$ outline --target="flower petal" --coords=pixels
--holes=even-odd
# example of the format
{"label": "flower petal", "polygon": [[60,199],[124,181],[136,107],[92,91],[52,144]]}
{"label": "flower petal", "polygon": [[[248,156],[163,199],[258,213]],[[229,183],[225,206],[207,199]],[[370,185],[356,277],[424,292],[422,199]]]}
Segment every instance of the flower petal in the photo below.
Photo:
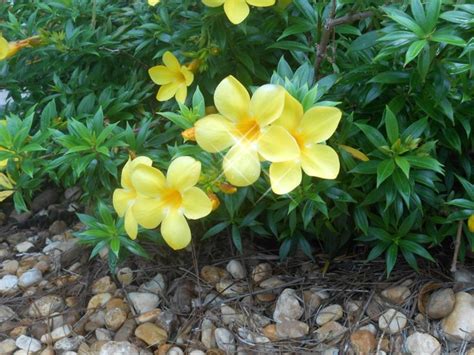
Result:
{"label": "flower petal", "polygon": [[234,24],[240,24],[248,15],[250,11],[248,4],[245,0],[226,0],[224,4],[224,10],[226,14],[230,21]]}
{"label": "flower petal", "polygon": [[206,6],[211,7],[216,7],[220,6],[224,4],[225,0],[202,0],[202,1]]}
{"label": "flower petal", "polygon": [[260,161],[257,153],[251,145],[243,144],[237,144],[232,147],[224,157],[223,166],[224,173],[228,181],[235,186],[248,186],[254,183],[259,178],[261,169],[260,165]]}
{"label": "flower petal", "polygon": [[198,145],[205,151],[213,153],[221,151],[231,146],[234,141],[232,133],[234,127],[231,121],[220,115],[216,114],[211,114],[199,120],[195,123],[195,135]]}
{"label": "flower petal", "polygon": [[258,7],[265,7],[272,6],[275,4],[275,0],[247,0],[247,3],[253,6]]}
{"label": "flower petal", "polygon": [[212,209],[212,205],[211,201],[207,195],[200,189],[196,187],[191,187],[182,193],[184,213],[185,217],[193,220],[202,218],[206,216],[210,213]]}
{"label": "flower petal", "polygon": [[186,86],[190,86],[192,83],[194,79],[194,75],[193,72],[186,67],[184,66],[181,67],[181,72],[184,77]]}
{"label": "flower petal", "polygon": [[309,143],[317,143],[324,142],[332,136],[336,129],[343,113],[338,109],[334,107],[313,107],[305,113],[302,120],[299,128]]}
{"label": "flower petal", "polygon": [[175,95],[179,88],[180,84],[178,81],[174,81],[162,86],[161,86],[155,98],[159,101],[166,101],[170,99]]}
{"label": "flower petal", "polygon": [[145,228],[150,229],[156,228],[161,222],[163,218],[163,205],[160,199],[156,198],[138,197],[132,207],[135,218],[138,224],[139,224]]}
{"label": "flower petal", "polygon": [[165,187],[166,183],[166,179],[161,171],[155,168],[150,166],[141,165],[136,167],[132,175],[131,180],[134,187],[139,193],[145,196],[150,197],[158,197]]}
{"label": "flower petal", "polygon": [[9,50],[9,42],[4,38],[3,38],[0,33],[0,60],[2,60],[6,58],[8,54]]}
{"label": "flower petal", "polygon": [[175,98],[176,96],[176,101],[180,103],[184,103],[186,99],[187,95],[187,88],[185,84],[183,83],[184,84],[180,84],[176,93]]}
{"label": "flower petal", "polygon": [[160,1],[161,0],[148,0],[148,4],[151,6],[153,6],[157,5]]}
{"label": "flower petal", "polygon": [[301,183],[302,177],[301,165],[299,161],[291,161],[276,163],[272,163],[269,170],[272,191],[277,194],[285,194],[290,192],[293,190]]}
{"label": "flower petal", "polygon": [[179,72],[181,67],[180,63],[179,62],[175,56],[169,51],[168,51],[166,52],[165,52],[162,58],[164,65],[174,72]]}
{"label": "flower petal", "polygon": [[248,116],[249,112],[250,97],[249,94],[245,88],[237,79],[232,76],[228,76],[220,82],[215,91],[214,96],[214,102],[218,112],[230,120],[237,121]]}
{"label": "flower petal", "polygon": [[134,189],[131,180],[131,176],[133,172],[136,167],[142,164],[147,166],[151,166],[153,161],[149,158],[144,156],[139,156],[132,160],[130,158],[122,169],[121,182],[122,187],[129,189]]}
{"label": "flower petal", "polygon": [[281,86],[270,84],[259,87],[254,93],[250,102],[250,115],[258,122],[261,127],[268,125],[278,119],[282,114],[285,102],[285,91]]}
{"label": "flower petal", "polygon": [[135,200],[137,196],[136,192],[134,190],[122,189],[115,189],[114,193],[113,194],[113,206],[119,217],[124,217],[125,213],[129,206],[130,202]]}
{"label": "flower petal", "polygon": [[132,208],[128,208],[125,214],[124,228],[127,233],[132,240],[136,239],[138,232],[138,225],[133,214]]}
{"label": "flower petal", "polygon": [[263,158],[272,162],[283,162],[299,158],[300,154],[300,150],[295,139],[287,130],[280,126],[270,126],[263,132],[258,141],[258,151]]}
{"label": "flower petal", "polygon": [[329,146],[321,144],[316,144],[313,146],[305,149],[302,155],[302,167],[305,173],[310,176],[326,179],[335,179],[340,171],[340,164],[338,156],[335,150]]}
{"label": "flower petal", "polygon": [[183,192],[187,189],[197,184],[200,177],[201,169],[201,163],[193,158],[188,156],[179,157],[172,161],[168,168],[167,177],[166,177],[168,185],[176,189],[181,192]]}
{"label": "flower petal", "polygon": [[172,249],[177,250],[185,248],[189,244],[191,240],[191,232],[188,224],[185,218],[181,213],[177,212],[170,212],[163,220],[161,226],[161,233],[163,237],[166,242]]}
{"label": "flower petal", "polygon": [[304,113],[303,108],[299,101],[297,100],[287,92],[285,92],[285,99],[284,108],[280,117],[274,123],[274,124],[282,126],[290,132],[296,130],[300,123],[302,119]]}
{"label": "flower petal", "polygon": [[162,85],[167,84],[175,80],[176,80],[176,73],[173,72],[165,66],[161,65],[160,65],[152,67],[148,71],[149,75],[153,82],[158,85]]}

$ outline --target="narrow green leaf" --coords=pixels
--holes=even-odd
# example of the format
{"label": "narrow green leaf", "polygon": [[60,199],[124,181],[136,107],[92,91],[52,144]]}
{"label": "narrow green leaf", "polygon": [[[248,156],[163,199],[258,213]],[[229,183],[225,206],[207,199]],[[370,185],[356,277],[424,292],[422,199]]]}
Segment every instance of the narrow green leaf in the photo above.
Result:
{"label": "narrow green leaf", "polygon": [[387,277],[389,276],[393,269],[396,263],[398,254],[398,247],[396,244],[392,244],[388,249],[386,255],[386,263]]}
{"label": "narrow green leaf", "polygon": [[398,23],[402,26],[410,30],[414,33],[420,38],[424,36],[425,34],[424,30],[408,15],[402,11],[394,8],[389,7],[385,7],[384,10],[390,18]]}
{"label": "narrow green leaf", "polygon": [[424,47],[428,42],[427,41],[423,39],[424,40],[418,40],[412,43],[409,47],[406,53],[405,60],[404,66],[405,64],[405,66],[414,59],[415,59]]}
{"label": "narrow green leaf", "polygon": [[401,156],[397,156],[396,158],[395,156],[395,162],[400,169],[401,169],[407,178],[409,178],[410,170],[410,165],[408,161],[408,160]]}
{"label": "narrow green leaf", "polygon": [[393,144],[398,140],[399,136],[399,131],[398,122],[396,117],[392,111],[390,110],[389,106],[386,106],[384,114],[385,118],[384,116],[385,125],[387,136],[391,144]]}
{"label": "narrow green leaf", "polygon": [[395,164],[393,159],[386,159],[388,160],[383,160],[379,165],[377,169],[377,189],[380,185],[380,184],[384,182],[387,178],[391,176],[395,169]]}

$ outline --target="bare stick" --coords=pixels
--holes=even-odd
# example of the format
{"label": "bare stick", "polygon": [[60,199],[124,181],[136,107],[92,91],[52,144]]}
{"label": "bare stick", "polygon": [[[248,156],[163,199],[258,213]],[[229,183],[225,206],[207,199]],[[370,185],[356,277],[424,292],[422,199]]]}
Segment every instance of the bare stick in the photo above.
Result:
{"label": "bare stick", "polygon": [[462,232],[463,221],[461,219],[458,224],[457,232],[456,236],[454,252],[450,271],[454,273],[455,272],[457,271],[457,259],[458,257],[461,240]]}

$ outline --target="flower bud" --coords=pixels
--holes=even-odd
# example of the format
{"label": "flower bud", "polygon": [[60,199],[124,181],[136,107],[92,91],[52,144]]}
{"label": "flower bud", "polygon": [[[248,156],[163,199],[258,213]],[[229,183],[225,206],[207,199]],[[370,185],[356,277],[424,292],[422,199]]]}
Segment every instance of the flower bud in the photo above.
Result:
{"label": "flower bud", "polygon": [[195,132],[195,127],[191,127],[193,128],[189,128],[181,132],[181,135],[185,141],[196,141]]}
{"label": "flower bud", "polygon": [[473,214],[469,217],[468,222],[468,228],[470,232],[474,233],[474,214]]}
{"label": "flower bud", "polygon": [[234,186],[228,183],[220,183],[219,186],[219,188],[223,193],[228,194],[233,194],[237,192],[237,188]]}
{"label": "flower bud", "polygon": [[194,73],[196,73],[199,68],[201,64],[201,61],[198,59],[194,59],[192,62],[187,65],[187,68]]}
{"label": "flower bud", "polygon": [[207,195],[209,198],[211,202],[212,207],[212,211],[216,210],[220,205],[220,201],[216,194],[212,193],[213,192],[208,192]]}

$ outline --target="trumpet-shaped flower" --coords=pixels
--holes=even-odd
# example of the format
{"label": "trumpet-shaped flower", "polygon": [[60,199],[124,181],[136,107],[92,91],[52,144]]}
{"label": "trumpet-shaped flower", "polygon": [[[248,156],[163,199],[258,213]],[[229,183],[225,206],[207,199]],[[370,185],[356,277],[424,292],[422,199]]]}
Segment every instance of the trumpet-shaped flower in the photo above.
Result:
{"label": "trumpet-shaped flower", "polygon": [[0,33],[0,60],[7,58],[10,48],[9,43]]}
{"label": "trumpet-shaped flower", "polygon": [[332,107],[313,107],[303,114],[303,108],[301,104],[289,94],[286,92],[285,101],[285,107],[282,115],[274,124],[287,129],[298,143],[299,156],[295,159],[279,162],[272,163],[270,167],[270,177],[272,190],[278,194],[282,194],[289,193],[301,183],[302,177],[302,170],[309,176],[327,179],[335,179],[339,173],[340,165],[338,156],[334,149],[322,143],[331,137],[335,131],[341,118],[342,114],[339,109]]}
{"label": "trumpet-shaped flower", "polygon": [[299,155],[299,149],[296,141],[283,126],[270,126],[282,113],[285,100],[285,91],[281,86],[267,84],[257,89],[251,99],[248,92],[239,81],[232,76],[227,76],[217,87],[214,94],[214,101],[219,114],[211,114],[196,122],[195,127],[196,141],[203,150],[213,153],[219,152],[231,147],[224,157],[223,170],[228,181],[235,186],[248,186],[255,182],[260,175],[261,168],[260,163],[261,158],[273,162],[281,162],[296,159]]}
{"label": "trumpet-shaped flower", "polygon": [[152,161],[150,158],[141,156],[127,162],[122,171],[121,180],[121,184],[123,188],[115,190],[113,194],[113,205],[119,217],[125,217],[125,230],[132,240],[137,237],[138,229],[138,224],[133,212],[133,206],[135,203],[138,196],[137,191],[133,185],[131,180],[132,174],[139,166],[144,166],[151,167]]}
{"label": "trumpet-shaped flower", "polygon": [[140,165],[134,171],[131,178],[133,185],[140,195],[133,206],[133,213],[138,223],[148,229],[156,228],[161,222],[161,234],[168,245],[175,250],[181,249],[187,246],[191,240],[191,232],[186,219],[199,219],[208,215],[212,209],[212,204],[205,192],[195,186],[200,178],[201,164],[193,158],[185,156],[176,159],[170,164],[166,177],[157,169],[150,166]]}
{"label": "trumpet-shaped flower", "polygon": [[470,232],[474,233],[474,214],[473,215],[469,215],[471,216],[468,218],[468,228]]}
{"label": "trumpet-shaped flower", "polygon": [[167,51],[162,57],[164,65],[155,66],[149,69],[149,74],[154,83],[161,86],[156,96],[158,101],[166,101],[170,99],[174,96],[178,102],[183,103],[187,96],[187,87],[191,85],[194,79],[194,75],[191,70],[186,67],[181,65],[175,56],[171,52]]}
{"label": "trumpet-shaped flower", "polygon": [[148,4],[151,6],[155,6],[161,1],[159,0],[148,0]]}
{"label": "trumpet-shaped flower", "polygon": [[267,7],[271,6],[275,4],[275,0],[201,0],[205,5],[209,7],[218,7],[224,5],[224,11],[229,20],[234,24],[238,24],[245,20],[249,14],[250,10],[249,5],[257,7]]}

